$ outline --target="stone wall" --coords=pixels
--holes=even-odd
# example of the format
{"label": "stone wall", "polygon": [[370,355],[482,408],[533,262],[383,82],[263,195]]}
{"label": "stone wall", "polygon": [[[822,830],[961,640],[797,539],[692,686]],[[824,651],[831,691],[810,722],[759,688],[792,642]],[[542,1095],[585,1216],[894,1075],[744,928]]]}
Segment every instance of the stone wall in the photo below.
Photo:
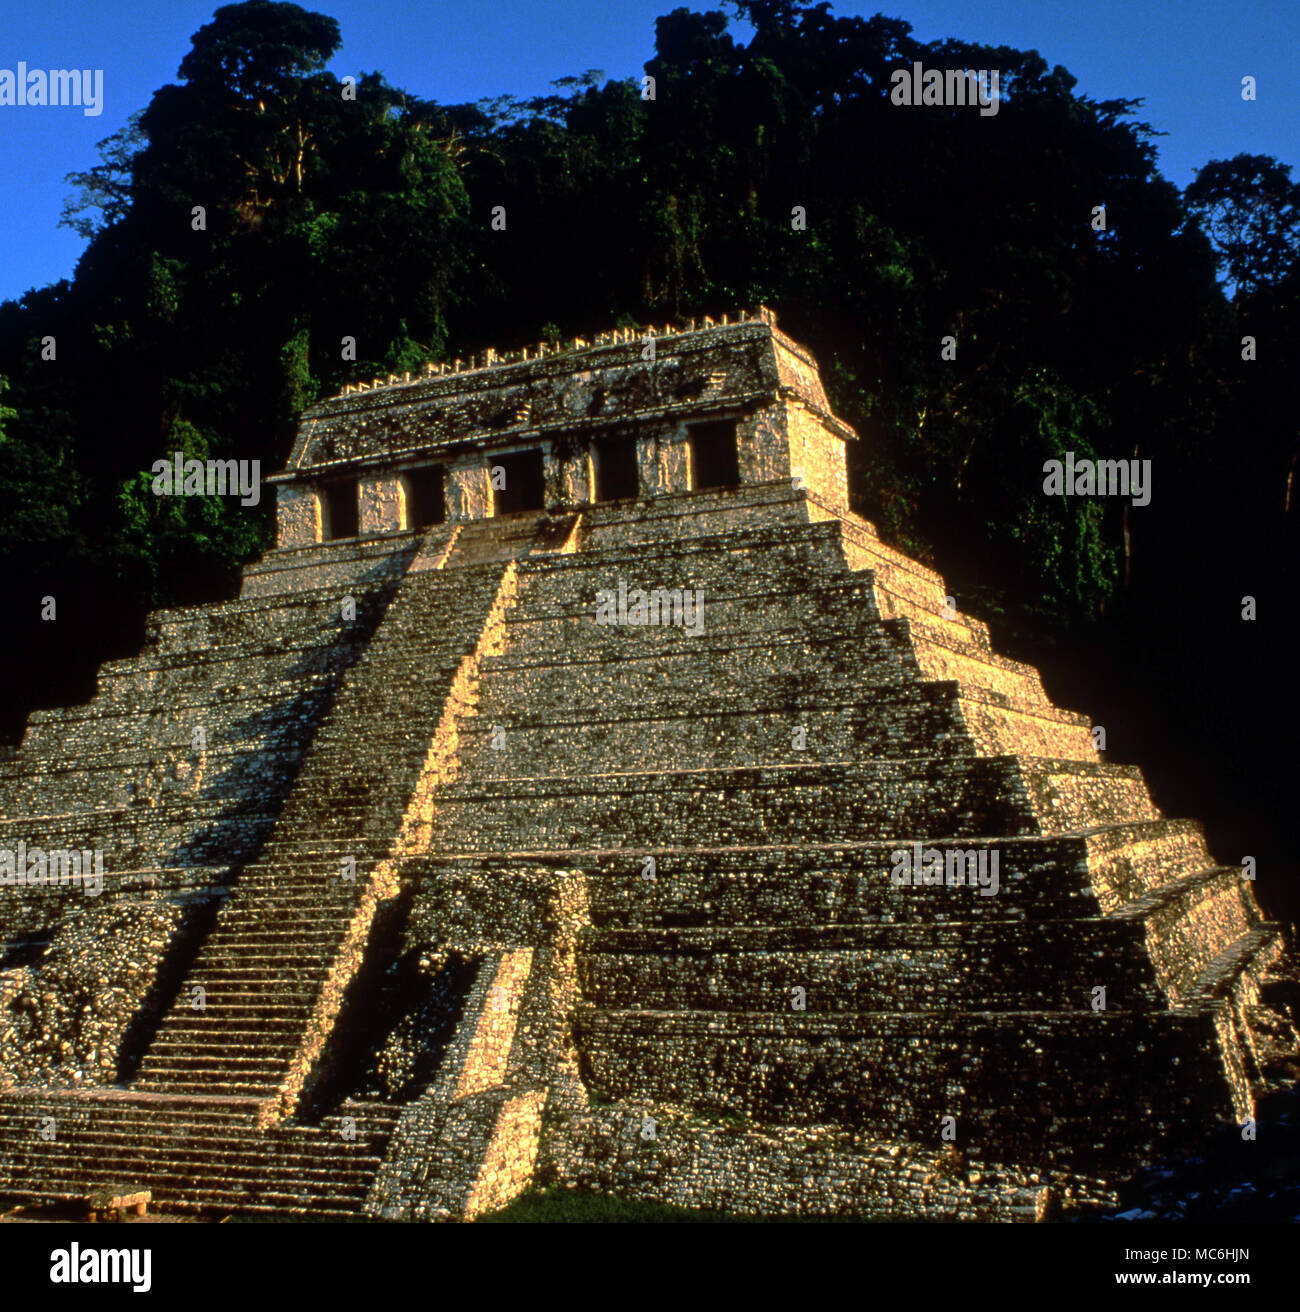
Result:
{"label": "stone wall", "polygon": [[367,1212],[387,1218],[440,1219],[473,1216],[502,1206],[532,1183],[547,1117],[586,1107],[568,1024],[577,998],[574,953],[577,932],[585,921],[585,888],[574,872],[497,868],[487,880],[471,866],[415,863],[405,872],[419,889],[405,935],[408,947],[476,959],[481,963],[438,1077],[428,1091],[404,1110],[389,1153],[367,1203]]}
{"label": "stone wall", "polygon": [[88,904],[65,913],[38,964],[0,972],[0,1086],[93,1087],[117,1082],[124,1037],[155,984],[170,942],[185,915],[181,905],[155,896],[146,900],[102,905]]}
{"label": "stone wall", "polygon": [[1064,1175],[983,1162],[956,1149],[938,1149],[824,1128],[797,1130],[710,1121],[669,1105],[633,1102],[599,1107],[569,1118],[548,1137],[539,1183],[740,1216],[778,1217],[813,1216],[898,1221],[1033,1221],[1045,1219],[1058,1208],[1085,1209],[1115,1201],[1112,1188],[1086,1175]]}
{"label": "stone wall", "polygon": [[795,400],[786,407],[790,472],[792,477],[801,477],[802,484],[836,510],[847,513],[849,506],[849,497],[846,452],[843,438],[830,430],[819,416]]}
{"label": "stone wall", "polygon": [[547,506],[580,506],[594,499],[595,491],[591,454],[584,443],[558,439],[545,445],[543,449]]}

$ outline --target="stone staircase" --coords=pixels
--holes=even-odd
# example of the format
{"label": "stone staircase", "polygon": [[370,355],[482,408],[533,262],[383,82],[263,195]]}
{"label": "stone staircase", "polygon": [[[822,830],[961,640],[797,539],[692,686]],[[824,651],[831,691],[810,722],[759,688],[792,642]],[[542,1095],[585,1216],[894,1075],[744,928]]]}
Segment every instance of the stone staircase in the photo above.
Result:
{"label": "stone staircase", "polygon": [[[293,1061],[311,1062],[302,1055],[303,1039],[341,957],[363,945],[382,892],[376,882],[397,837],[429,753],[431,725],[437,725],[465,659],[479,640],[504,578],[501,566],[459,564],[459,541],[452,556],[457,572],[429,571],[408,575],[320,728],[260,860],[244,869],[141,1068],[137,1087],[146,1092],[274,1097],[290,1077]],[[194,1007],[195,989],[201,989],[202,1008]]]}
{"label": "stone staircase", "polygon": [[[377,908],[397,892],[392,870],[407,832],[418,785],[429,786],[430,765],[448,767],[440,738],[454,737],[454,721],[473,710],[473,658],[494,613],[507,603],[517,524],[502,523],[465,534],[436,530],[404,556],[454,566],[454,573],[414,566],[383,598],[386,606],[319,719],[257,859],[223,873],[215,922],[165,1010],[130,1088],[53,1093],[13,1089],[0,1096],[0,1128],[8,1154],[0,1154],[0,1190],[20,1198],[73,1199],[111,1178],[143,1181],[166,1206],[339,1216],[360,1212],[399,1111],[377,1102],[344,1101],[334,1114],[310,1124],[284,1120],[320,1052],[347,984],[360,961]],[[161,651],[197,638],[201,655],[220,642],[223,667],[250,683],[261,673],[243,630],[218,613],[200,635],[162,620]],[[276,611],[279,601],[255,597],[232,606],[240,620]],[[323,614],[358,589],[312,593]],[[49,1116],[62,1128],[50,1141],[31,1130]],[[261,635],[278,654],[285,644],[267,623]],[[123,666],[138,684],[151,674]],[[37,1188],[17,1187],[30,1171]],[[296,560],[292,577],[314,566]]]}
{"label": "stone staircase", "polygon": [[0,1101],[0,1168],[8,1198],[27,1204],[78,1204],[97,1188],[130,1184],[149,1188],[154,1208],[180,1212],[249,1214],[261,1218],[309,1215],[321,1220],[358,1218],[386,1150],[399,1110],[377,1103],[344,1103],[335,1116],[315,1125],[282,1124],[268,1129],[258,1125],[256,1104],[243,1099],[193,1099],[103,1091],[9,1094]]}

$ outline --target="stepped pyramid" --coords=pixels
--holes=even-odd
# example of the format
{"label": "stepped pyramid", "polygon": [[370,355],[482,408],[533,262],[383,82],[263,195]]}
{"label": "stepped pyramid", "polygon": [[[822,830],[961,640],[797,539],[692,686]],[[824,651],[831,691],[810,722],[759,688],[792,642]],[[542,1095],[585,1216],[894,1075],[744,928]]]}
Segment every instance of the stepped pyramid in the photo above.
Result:
{"label": "stepped pyramid", "polygon": [[1198,826],[1159,814],[1136,769],[1100,760],[1085,717],[1052,706],[1034,669],[995,654],[984,625],[958,612],[940,577],[887,546],[848,506],[845,450],[857,435],[831,413],[814,360],[763,311],[676,330],[620,331],[360,384],[307,412],[277,490],[277,546],[245,571],[238,600],[153,614],[142,654],[104,666],[89,704],[32,715],[19,751],[0,765],[1,849],[103,853],[102,890],[68,879],[0,882],[0,1197],[35,1208],[74,1204],[98,1188],[150,1189],[154,1208],[210,1214],[461,1219],[500,1207],[529,1187],[575,1188],[741,1214],[1014,1220],[1106,1203],[1131,1171],[1251,1114],[1297,1070],[1290,958],[1239,869],[1215,865]]}

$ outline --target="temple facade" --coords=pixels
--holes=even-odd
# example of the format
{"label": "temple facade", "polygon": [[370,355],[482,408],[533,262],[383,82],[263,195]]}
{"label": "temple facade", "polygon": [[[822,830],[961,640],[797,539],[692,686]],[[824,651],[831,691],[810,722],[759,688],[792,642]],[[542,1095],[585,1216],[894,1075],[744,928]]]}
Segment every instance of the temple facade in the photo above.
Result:
{"label": "temple facade", "polygon": [[780,331],[770,310],[679,330],[622,331],[550,351],[545,345],[499,356],[494,350],[460,368],[409,375],[354,388],[307,412],[286,470],[272,479],[277,495],[279,547],[297,547],[354,536],[377,537],[442,523],[529,511],[576,509],[595,503],[787,480],[801,483],[836,509],[848,510],[844,443],[857,435],[831,413],[814,360]]}

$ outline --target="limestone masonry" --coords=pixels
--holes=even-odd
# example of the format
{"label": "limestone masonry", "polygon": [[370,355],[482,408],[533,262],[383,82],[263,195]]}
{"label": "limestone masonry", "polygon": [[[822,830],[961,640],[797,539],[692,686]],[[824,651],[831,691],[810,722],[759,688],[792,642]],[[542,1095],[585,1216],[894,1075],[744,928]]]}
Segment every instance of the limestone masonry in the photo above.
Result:
{"label": "limestone masonry", "polygon": [[848,507],[845,451],[856,434],[831,414],[815,362],[763,312],[681,330],[625,331],[355,386],[305,413],[289,464],[276,478],[278,545],[246,570],[238,600],[155,613],[142,654],[106,665],[87,705],[32,714],[21,749],[0,765],[0,849],[103,854],[103,885],[0,878],[0,1198],[38,1206],[148,1190],[151,1210],[454,1220],[500,1208],[527,1187],[568,1187],[739,1213],[1024,1220],[1107,1202],[1131,1171],[1252,1114],[1294,1067],[1300,1042],[1283,998],[1295,969],[1238,868],[1215,866],[1198,826],[1158,813],[1136,768],[1101,761],[1086,718],[1051,705],[1034,670],[992,652],[985,626],[954,609],[940,577],[888,547]]}

